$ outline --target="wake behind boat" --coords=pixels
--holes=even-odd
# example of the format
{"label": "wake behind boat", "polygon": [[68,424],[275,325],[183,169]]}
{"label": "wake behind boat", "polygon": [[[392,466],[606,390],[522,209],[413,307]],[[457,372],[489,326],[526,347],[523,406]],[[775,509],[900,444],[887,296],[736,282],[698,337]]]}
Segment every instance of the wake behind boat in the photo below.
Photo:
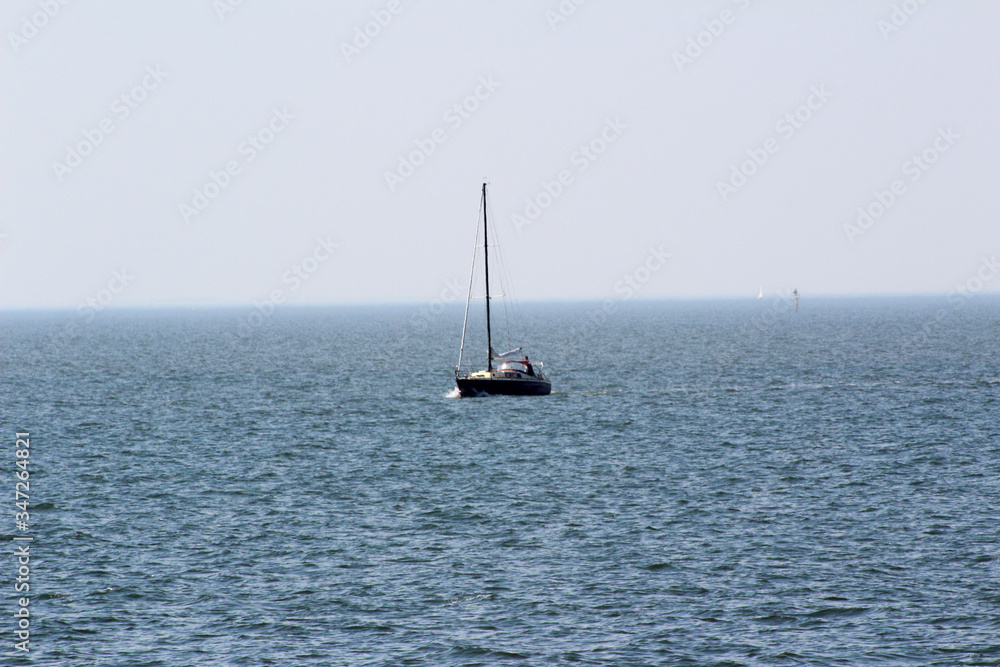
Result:
{"label": "wake behind boat", "polygon": [[466,308],[458,364],[455,368],[455,381],[461,397],[488,395],[548,395],[551,391],[551,383],[541,370],[542,364],[534,365],[519,347],[502,354],[495,353],[492,347],[492,339],[490,305],[489,254],[486,183],[483,183],[481,204],[483,213],[484,260],[487,352],[487,369],[462,373],[462,360],[467,331],[469,310],[475,273],[475,257]]}

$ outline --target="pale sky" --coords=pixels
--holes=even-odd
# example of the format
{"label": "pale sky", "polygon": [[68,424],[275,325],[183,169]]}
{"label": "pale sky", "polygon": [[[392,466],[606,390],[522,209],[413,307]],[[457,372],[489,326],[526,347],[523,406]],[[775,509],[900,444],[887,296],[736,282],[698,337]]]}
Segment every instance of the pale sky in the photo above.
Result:
{"label": "pale sky", "polygon": [[0,308],[73,307],[106,292],[116,306],[246,304],[279,292],[284,303],[427,302],[467,281],[483,178],[520,299],[613,298],[629,276],[636,298],[747,296],[796,287],[804,294],[945,293],[968,283],[985,293],[1000,290],[1000,187],[1000,3],[988,1],[838,1],[719,0],[701,2],[574,0],[281,2],[222,0],[146,2],[7,0],[2,3],[2,188],[0,192]]}

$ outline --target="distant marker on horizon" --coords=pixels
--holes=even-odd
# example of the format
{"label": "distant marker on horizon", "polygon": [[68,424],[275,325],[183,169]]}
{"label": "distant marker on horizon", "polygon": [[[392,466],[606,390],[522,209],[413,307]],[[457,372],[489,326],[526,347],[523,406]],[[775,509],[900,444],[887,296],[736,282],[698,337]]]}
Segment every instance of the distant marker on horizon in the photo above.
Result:
{"label": "distant marker on horizon", "polygon": [[799,311],[798,310],[798,302],[799,294],[797,288],[793,290],[795,312]]}

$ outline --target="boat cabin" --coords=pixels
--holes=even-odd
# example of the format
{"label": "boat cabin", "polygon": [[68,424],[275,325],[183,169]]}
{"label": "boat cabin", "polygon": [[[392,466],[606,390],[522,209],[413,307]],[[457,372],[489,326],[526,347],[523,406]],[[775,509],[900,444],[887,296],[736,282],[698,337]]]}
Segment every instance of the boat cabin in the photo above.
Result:
{"label": "boat cabin", "polygon": [[510,361],[502,361],[497,367],[497,371],[504,372],[514,372],[523,374],[529,376],[534,376],[535,374],[531,363],[526,359],[522,360]]}

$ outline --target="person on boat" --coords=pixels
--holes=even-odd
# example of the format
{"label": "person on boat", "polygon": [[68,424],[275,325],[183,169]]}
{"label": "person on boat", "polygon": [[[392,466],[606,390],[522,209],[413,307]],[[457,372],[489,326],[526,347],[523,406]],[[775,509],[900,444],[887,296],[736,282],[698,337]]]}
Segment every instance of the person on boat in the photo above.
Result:
{"label": "person on boat", "polygon": [[527,355],[525,355],[524,363],[527,369],[527,374],[534,377],[534,373],[532,365],[528,359]]}

